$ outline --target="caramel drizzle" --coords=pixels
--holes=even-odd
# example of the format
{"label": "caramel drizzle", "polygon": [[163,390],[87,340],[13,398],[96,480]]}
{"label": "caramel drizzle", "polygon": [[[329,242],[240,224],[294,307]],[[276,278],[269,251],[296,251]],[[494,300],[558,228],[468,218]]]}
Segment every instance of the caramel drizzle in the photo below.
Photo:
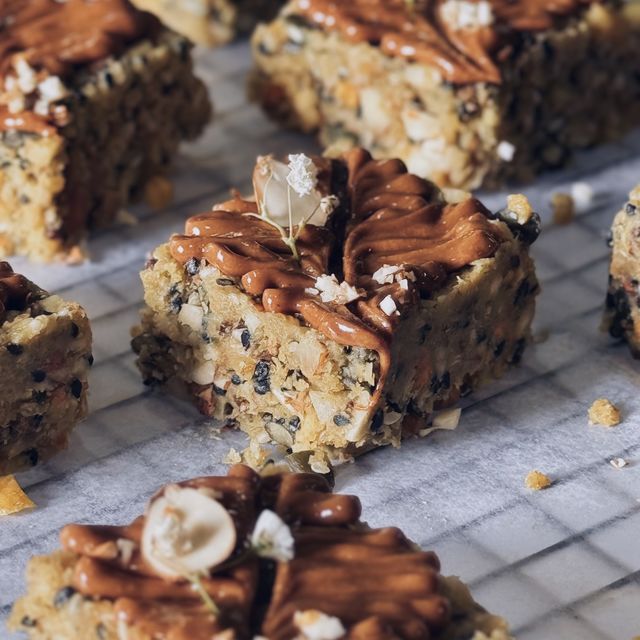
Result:
{"label": "caramel drizzle", "polygon": [[[130,43],[144,36],[153,34],[158,28],[158,22],[150,15],[137,10],[128,0],[66,0],[62,2],[55,0],[1,0],[0,5],[0,84],[5,79],[17,57],[24,59],[36,71],[65,78],[70,76],[79,68],[89,66],[110,56],[119,54]],[[0,111],[0,131],[13,129],[35,132],[50,132],[47,118],[33,114],[10,114],[3,107]]]}
{"label": "caramel drizzle", "polygon": [[22,275],[16,274],[8,263],[0,261],[0,320],[7,311],[23,311],[27,306],[30,295],[29,283]]}
{"label": "caramel drizzle", "polygon": [[386,55],[404,57],[435,67],[445,80],[457,84],[480,82],[500,83],[501,76],[496,59],[507,32],[546,30],[552,27],[556,18],[575,14],[582,7],[597,0],[490,0],[496,25],[458,29],[443,20],[441,9],[446,0],[417,0],[416,8],[412,10],[407,0],[352,0],[345,2],[338,0],[297,0],[291,12],[300,15],[316,26],[329,31],[338,31],[351,42],[367,42],[379,46]]}
{"label": "caramel drizzle", "polygon": [[[223,612],[218,620],[202,606],[197,595],[186,581],[167,581],[155,575],[136,550],[127,565],[118,554],[117,541],[121,537],[139,544],[144,523],[144,516],[125,527],[70,525],[63,529],[61,539],[64,549],[79,555],[74,571],[73,586],[84,596],[113,601],[115,616],[138,634],[161,640],[210,640],[213,634],[232,628],[242,637],[250,637],[249,621],[257,605],[269,605],[261,632],[272,640],[290,640],[299,634],[292,621],[296,611],[315,609],[339,617],[347,629],[349,640],[384,640],[392,636],[409,640],[426,638],[445,625],[449,617],[449,604],[438,592],[439,561],[433,553],[418,551],[397,528],[368,530],[360,524],[361,506],[357,497],[333,494],[326,480],[314,474],[290,474],[261,477],[247,467],[237,465],[231,468],[227,477],[206,477],[184,482],[182,486],[203,487],[214,491],[232,515],[238,532],[237,562],[233,567],[216,571],[202,582]],[[274,587],[266,602],[256,602],[259,566],[253,557],[241,554],[258,512],[265,508],[275,510],[291,526],[296,543],[296,556],[291,562],[278,563]]]}
{"label": "caramel drizzle", "polygon": [[[237,197],[187,221],[185,235],[172,236],[170,247],[172,257],[182,265],[193,259],[206,261],[227,276],[237,279],[246,293],[260,300],[265,311],[300,316],[308,325],[339,344],[373,350],[379,354],[379,377],[369,410],[376,410],[391,365],[390,344],[394,327],[402,316],[388,316],[379,306],[384,297],[391,294],[400,308],[414,304],[421,295],[428,295],[444,284],[449,274],[459,270],[479,259],[492,256],[506,236],[502,229],[488,220],[489,212],[475,198],[456,205],[444,205],[436,185],[408,173],[401,160],[374,161],[368,152],[356,148],[341,159],[348,172],[347,203],[340,215],[346,216],[347,227],[342,252],[342,266],[345,281],[368,291],[366,297],[348,306],[322,303],[319,298],[306,292],[314,283],[315,278],[329,271],[329,259],[335,244],[341,245],[326,228],[307,224],[298,241],[301,262],[295,260],[275,229],[256,217],[256,204]],[[370,277],[383,264],[408,266],[418,279],[403,292],[398,284],[380,286]]]}

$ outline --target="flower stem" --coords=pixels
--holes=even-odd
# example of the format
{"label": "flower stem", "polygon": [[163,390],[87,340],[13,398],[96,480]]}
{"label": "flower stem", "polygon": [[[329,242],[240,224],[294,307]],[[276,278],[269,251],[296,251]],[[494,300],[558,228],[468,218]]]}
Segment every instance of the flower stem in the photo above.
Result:
{"label": "flower stem", "polygon": [[219,608],[203,586],[200,576],[195,574],[189,577],[189,580],[201,598],[205,606],[214,616],[218,617],[221,613]]}

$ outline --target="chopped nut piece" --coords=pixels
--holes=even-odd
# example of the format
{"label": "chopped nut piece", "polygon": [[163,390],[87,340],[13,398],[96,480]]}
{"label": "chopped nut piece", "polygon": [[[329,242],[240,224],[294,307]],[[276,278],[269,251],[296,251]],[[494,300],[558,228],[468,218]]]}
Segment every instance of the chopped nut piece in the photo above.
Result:
{"label": "chopped nut piece", "polygon": [[565,225],[570,223],[575,217],[575,204],[571,195],[559,192],[553,194],[551,202],[554,225]]}
{"label": "chopped nut piece", "polygon": [[549,487],[552,483],[551,479],[545,474],[537,470],[533,470],[527,474],[525,480],[525,484],[527,488],[538,491]]}
{"label": "chopped nut piece", "polygon": [[594,401],[589,410],[588,414],[589,420],[589,424],[594,425],[601,425],[609,427],[618,425],[621,421],[621,415],[618,408],[606,398],[601,398]]}
{"label": "chopped nut piece", "polygon": [[36,506],[34,502],[25,494],[13,475],[0,477],[0,516],[13,514]]}
{"label": "chopped nut piece", "polygon": [[170,180],[163,176],[159,175],[153,177],[146,182],[144,189],[144,195],[146,203],[154,210],[158,210],[163,209],[170,205],[173,199],[173,186]]}
{"label": "chopped nut piece", "polygon": [[513,194],[508,196],[507,201],[507,210],[515,215],[514,216],[518,223],[524,224],[533,216],[533,210],[526,196],[522,194]]}
{"label": "chopped nut piece", "polygon": [[612,466],[617,469],[621,469],[626,466],[628,465],[628,463],[625,459],[618,457],[619,458],[614,458],[609,461]]}

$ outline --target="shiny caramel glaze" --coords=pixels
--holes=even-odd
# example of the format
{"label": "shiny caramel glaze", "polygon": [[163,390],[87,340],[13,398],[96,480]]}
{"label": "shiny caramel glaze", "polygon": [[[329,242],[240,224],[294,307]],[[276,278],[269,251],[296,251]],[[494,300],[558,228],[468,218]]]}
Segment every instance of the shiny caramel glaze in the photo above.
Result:
{"label": "shiny caramel glaze", "polygon": [[[139,544],[145,517],[126,527],[70,525],[62,529],[62,547],[78,555],[72,586],[87,597],[114,601],[114,614],[136,632],[158,640],[210,640],[216,632],[233,627],[241,639],[258,632],[272,640],[291,640],[299,634],[293,623],[294,612],[315,609],[340,618],[350,639],[384,640],[393,638],[427,640],[449,621],[449,602],[439,594],[439,561],[433,553],[418,551],[397,528],[370,530],[360,523],[361,507],[358,497],[333,494],[325,478],[312,474],[278,474],[262,478],[246,466],[232,466],[227,477],[204,477],[180,484],[212,490],[232,515],[238,534],[238,546],[230,561],[201,581],[222,612],[219,620],[206,610],[187,581],[167,581],[155,575],[135,550],[127,565],[117,551],[119,538]],[[258,563],[254,556],[242,553],[259,512],[266,508],[276,511],[290,526],[296,543],[294,560],[277,564],[274,578],[269,562]]]}
{"label": "shiny caramel glaze", "polygon": [[[14,61],[18,58],[24,59],[36,72],[66,78],[84,67],[89,67],[112,55],[120,54],[128,44],[157,31],[158,23],[151,15],[139,11],[127,0],[1,0],[0,5],[0,83],[11,72]],[[3,107],[0,111],[0,130],[14,129],[42,133],[49,132],[46,118],[32,114],[11,114]]]}
{"label": "shiny caramel glaze", "polygon": [[330,31],[337,31],[352,42],[368,42],[379,47],[387,55],[404,57],[435,67],[445,80],[457,84],[481,82],[500,83],[501,76],[497,60],[509,54],[507,47],[513,34],[520,31],[537,31],[551,28],[557,18],[575,14],[586,5],[597,0],[489,0],[493,15],[493,24],[476,28],[456,28],[443,19],[442,8],[446,0],[371,0],[295,0],[289,12],[301,16],[317,27]]}
{"label": "shiny caramel glaze", "polygon": [[0,262],[0,320],[2,320],[3,316],[6,311],[21,311],[26,308],[30,295],[30,290],[28,281],[21,275],[15,273],[8,262]]}
{"label": "shiny caramel glaze", "polygon": [[[444,204],[438,187],[409,173],[400,160],[376,161],[363,149],[355,149],[334,162],[334,173],[345,176],[341,192],[341,205],[325,228],[308,224],[302,232],[298,245],[301,261],[295,260],[274,227],[256,217],[256,204],[238,197],[215,207],[213,211],[189,218],[184,235],[175,235],[170,242],[171,254],[181,265],[193,259],[206,261],[234,280],[267,311],[298,316],[308,325],[339,344],[373,350],[379,354],[379,377],[371,405],[372,411],[379,401],[390,367],[390,352],[393,330],[406,310],[444,285],[449,276],[479,259],[492,256],[509,234],[505,228],[490,221],[488,210],[472,197],[459,204]],[[314,286],[314,279],[324,273],[336,273],[339,278],[366,291],[363,298],[347,306],[321,302],[319,297],[308,293],[307,289]],[[370,276],[384,264],[408,266],[417,278],[403,290],[399,284],[379,285]],[[378,305],[388,295],[392,295],[398,307],[398,315],[387,316]],[[329,228],[341,230],[335,234]]]}

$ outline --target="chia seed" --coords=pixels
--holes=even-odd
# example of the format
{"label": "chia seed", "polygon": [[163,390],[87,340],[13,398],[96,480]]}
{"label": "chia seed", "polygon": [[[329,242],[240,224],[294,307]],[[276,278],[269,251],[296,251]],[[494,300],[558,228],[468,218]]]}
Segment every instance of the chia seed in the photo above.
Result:
{"label": "chia seed", "polygon": [[242,382],[242,380],[236,373],[232,374],[231,379],[232,384],[236,385],[240,385]]}
{"label": "chia seed", "polygon": [[81,381],[75,378],[70,385],[70,389],[73,396],[78,399],[81,397],[83,389],[83,385]]}
{"label": "chia seed", "polygon": [[334,415],[333,420],[334,424],[339,427],[348,425],[350,423],[350,419],[347,415],[343,414],[338,414]]}
{"label": "chia seed", "polygon": [[261,360],[256,365],[253,375],[254,390],[260,395],[264,395],[270,391],[270,367],[268,361]]}
{"label": "chia seed", "polygon": [[12,355],[17,355],[15,356],[21,355],[24,351],[24,347],[21,345],[13,343],[8,343],[6,346],[7,351]]}
{"label": "chia seed", "polygon": [[46,373],[44,371],[40,370],[35,370],[30,373],[34,382],[39,383],[44,381],[46,377]]}
{"label": "chia seed", "polygon": [[241,341],[242,345],[245,350],[248,350],[251,344],[251,335],[248,329],[244,329],[241,334]]}

